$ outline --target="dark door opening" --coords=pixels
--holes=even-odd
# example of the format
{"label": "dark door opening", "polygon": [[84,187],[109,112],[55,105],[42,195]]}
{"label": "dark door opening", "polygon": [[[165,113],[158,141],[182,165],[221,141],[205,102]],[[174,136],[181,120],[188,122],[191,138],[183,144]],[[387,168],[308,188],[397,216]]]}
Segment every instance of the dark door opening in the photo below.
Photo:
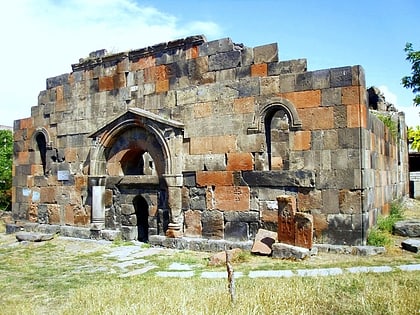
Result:
{"label": "dark door opening", "polygon": [[148,232],[149,226],[148,222],[149,210],[149,206],[147,202],[143,197],[139,195],[134,198],[133,203],[135,210],[137,220],[138,236],[138,241],[144,242],[148,242]]}

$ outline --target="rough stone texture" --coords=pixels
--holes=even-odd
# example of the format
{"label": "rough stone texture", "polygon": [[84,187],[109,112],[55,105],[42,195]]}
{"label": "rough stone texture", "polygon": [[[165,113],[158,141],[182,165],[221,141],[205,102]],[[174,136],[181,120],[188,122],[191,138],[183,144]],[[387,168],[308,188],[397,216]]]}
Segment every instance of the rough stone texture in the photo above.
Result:
{"label": "rough stone texture", "polygon": [[393,234],[410,237],[420,237],[420,220],[416,220],[412,219],[413,220],[407,220],[396,222],[393,227]]}
{"label": "rough stone texture", "polygon": [[16,233],[16,238],[20,243],[21,241],[36,242],[47,241],[53,239],[54,235],[52,234],[37,233],[29,232],[20,232]]}
{"label": "rough stone texture", "polygon": [[264,255],[271,255],[272,251],[272,245],[277,242],[277,233],[272,231],[270,231],[263,229],[259,229],[256,235],[253,246],[252,245],[251,253],[255,254]]}
{"label": "rough stone texture", "polygon": [[420,240],[418,239],[407,239],[401,243],[402,248],[408,251],[415,252],[413,253],[418,253],[420,249]]}
{"label": "rough stone texture", "polygon": [[274,258],[287,259],[302,260],[311,256],[309,249],[291,245],[282,243],[276,243],[272,245],[272,257]]}
{"label": "rough stone texture", "polygon": [[[120,231],[123,239],[136,239],[139,231],[147,230],[148,236],[201,237],[209,244],[171,239],[161,243],[176,248],[185,246],[207,250],[217,248],[220,244],[206,237],[219,240],[225,237],[252,240],[259,227],[278,231],[276,196],[284,194],[297,198],[297,211],[313,213],[316,242],[359,245],[364,243],[368,228],[375,223],[378,212],[387,213],[391,201],[407,194],[408,167],[404,116],[396,112],[384,111],[399,126],[400,134],[395,138],[378,118],[369,112],[369,106],[390,110],[392,106],[366,101],[372,93],[367,95],[363,68],[358,65],[308,71],[306,59],[279,61],[277,43],[248,48],[227,38],[207,42],[204,36],[193,36],[126,52],[112,54],[99,50],[73,64],[71,73],[48,78],[45,90],[39,93],[38,104],[31,109],[31,116],[16,121],[14,125],[14,167],[12,216],[14,220],[54,226],[63,226],[63,231],[84,236],[101,237],[100,229]],[[93,196],[94,187],[106,186],[104,196]],[[98,229],[91,234],[90,227],[93,223]],[[66,227],[78,227],[77,234]]]}

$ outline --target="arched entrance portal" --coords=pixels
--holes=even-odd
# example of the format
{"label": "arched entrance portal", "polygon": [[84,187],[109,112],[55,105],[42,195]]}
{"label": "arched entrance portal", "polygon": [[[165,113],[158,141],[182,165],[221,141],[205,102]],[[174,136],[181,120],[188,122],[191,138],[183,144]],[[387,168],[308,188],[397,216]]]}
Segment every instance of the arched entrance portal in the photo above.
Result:
{"label": "arched entrance portal", "polygon": [[138,241],[144,242],[148,242],[148,234],[149,226],[148,222],[149,212],[149,206],[146,200],[140,195],[138,195],[133,199],[133,203],[137,220],[138,238],[137,236]]}

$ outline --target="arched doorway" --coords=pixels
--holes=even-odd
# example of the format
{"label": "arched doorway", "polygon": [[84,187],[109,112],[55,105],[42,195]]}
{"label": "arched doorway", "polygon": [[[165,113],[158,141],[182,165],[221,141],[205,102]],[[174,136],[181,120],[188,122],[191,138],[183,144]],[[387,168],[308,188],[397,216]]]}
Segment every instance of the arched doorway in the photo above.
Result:
{"label": "arched doorway", "polygon": [[43,133],[39,132],[36,136],[35,139],[40,155],[41,163],[43,168],[43,172],[45,176],[47,172],[46,169],[46,160],[47,142],[45,136]]}
{"label": "arched doorway", "polygon": [[138,241],[144,242],[148,242],[148,234],[149,226],[148,222],[149,216],[149,205],[145,199],[140,195],[138,195],[133,199],[133,203],[137,220],[138,238],[137,236]]}

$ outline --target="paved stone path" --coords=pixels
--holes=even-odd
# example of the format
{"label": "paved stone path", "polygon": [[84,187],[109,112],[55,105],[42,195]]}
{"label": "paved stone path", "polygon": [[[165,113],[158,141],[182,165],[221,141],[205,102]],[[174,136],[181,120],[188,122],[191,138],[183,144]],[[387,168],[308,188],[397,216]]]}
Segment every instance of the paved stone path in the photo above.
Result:
{"label": "paved stone path", "polygon": [[[245,277],[254,278],[278,278],[299,276],[304,277],[331,276],[349,273],[380,273],[396,271],[420,271],[420,264],[407,264],[409,265],[389,266],[363,266],[344,268],[323,268],[309,269],[287,270],[252,270],[247,273],[239,272],[234,272],[235,278]],[[148,264],[147,256],[162,253],[169,250],[164,248],[143,248],[137,245],[117,247],[103,256],[117,258],[118,262],[113,265],[120,268],[122,272],[121,277],[128,277],[142,274],[153,271],[157,266]],[[223,271],[194,271],[194,266],[191,265],[174,262],[166,270],[155,271],[155,275],[159,277],[171,278],[190,278],[196,276],[209,279],[220,279],[227,278],[227,273]],[[139,268],[131,271],[125,269],[130,266],[139,266]]]}

